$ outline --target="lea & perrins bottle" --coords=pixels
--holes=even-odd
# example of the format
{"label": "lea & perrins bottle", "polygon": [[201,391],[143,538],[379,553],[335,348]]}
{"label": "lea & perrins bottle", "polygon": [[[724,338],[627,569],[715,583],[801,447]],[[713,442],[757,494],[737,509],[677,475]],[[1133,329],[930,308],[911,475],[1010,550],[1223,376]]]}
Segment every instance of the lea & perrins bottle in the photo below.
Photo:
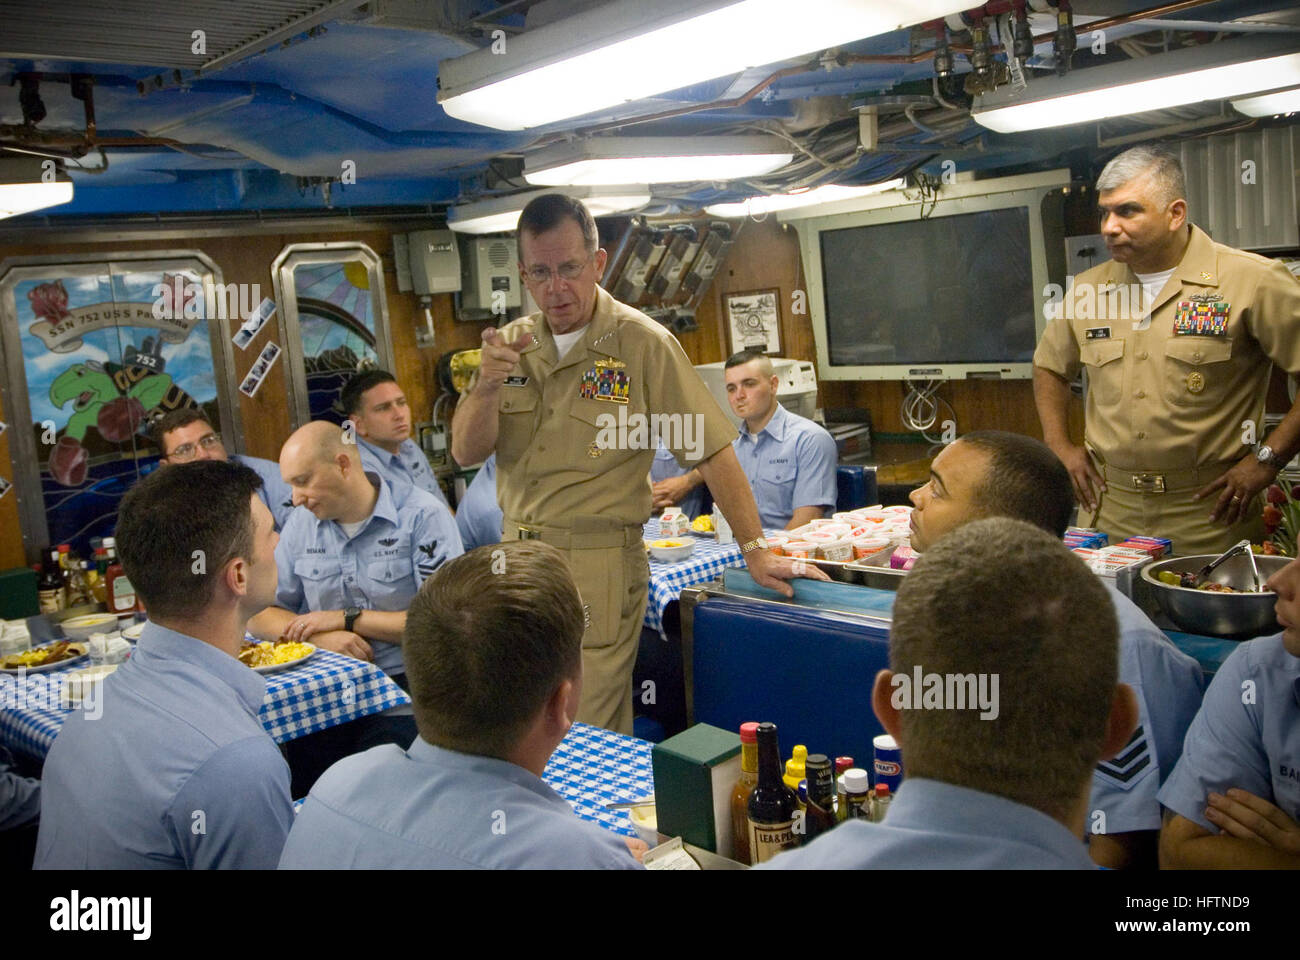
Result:
{"label": "lea & perrins bottle", "polygon": [[777,727],[772,722],[759,723],[756,733],[758,760],[758,780],[749,797],[747,808],[751,863],[756,864],[772,859],[778,852],[798,845],[793,829],[797,800],[795,793],[782,780],[782,767]]}

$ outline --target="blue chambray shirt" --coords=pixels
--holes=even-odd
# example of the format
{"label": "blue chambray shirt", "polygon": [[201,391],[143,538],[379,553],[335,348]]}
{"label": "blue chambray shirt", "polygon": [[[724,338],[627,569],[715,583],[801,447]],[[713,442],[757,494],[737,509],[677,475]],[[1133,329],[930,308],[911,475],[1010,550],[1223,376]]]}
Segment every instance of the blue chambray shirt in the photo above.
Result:
{"label": "blue chambray shirt", "polygon": [[[294,613],[345,609],[350,606],[389,612],[406,610],[424,580],[445,561],[464,553],[460,536],[450,510],[430,494],[402,481],[391,483],[368,469],[366,475],[379,491],[375,507],[364,528],[351,539],[336,520],[321,521],[306,508],[296,510],[282,532],[275,552],[279,580],[275,604]],[[405,672],[400,644],[373,641],[375,664],[389,676]]]}
{"label": "blue chambray shirt", "polygon": [[390,483],[401,480],[435,496],[444,506],[448,506],[446,498],[422,449],[410,438],[402,442],[397,454],[391,454],[386,450],[358,436],[356,440],[364,469],[378,473]]}
{"label": "blue chambray shirt", "polygon": [[294,823],[278,866],[286,869],[640,869],[623,838],[599,826],[579,820],[567,802],[529,770],[500,759],[451,751],[417,737],[408,751],[390,743],[350,756],[332,766],[314,785]]}
{"label": "blue chambray shirt", "polygon": [[817,506],[823,509],[834,508],[837,501],[836,469],[838,456],[836,444],[829,432],[811,420],[789,412],[780,403],[766,426],[755,437],[742,425],[742,431],[732,444],[753,490],[762,526],[766,529],[784,529],[792,519],[796,507]]}
{"label": "blue chambray shirt", "polygon": [[[650,478],[652,483],[680,476],[688,472],[693,468],[681,466],[662,440],[659,440],[654,460],[651,465]],[[693,489],[677,506],[692,519],[698,516],[702,509],[705,486],[703,484]]]}
{"label": "blue chambray shirt", "polygon": [[288,766],[258,717],[265,695],[266,680],[233,657],[204,642],[149,621],[131,657],[101,685],[102,716],[82,708],[70,714],[46,757],[42,780],[42,809],[34,867],[46,869],[151,869],[270,868],[275,866],[293,817]]}
{"label": "blue chambray shirt", "polygon": [[1300,823],[1300,660],[1286,651],[1281,633],[1240,643],[1212,679],[1202,705],[1188,731],[1181,758],[1159,794],[1160,803],[1216,835],[1221,831],[1203,816],[1210,792],[1222,793],[1236,786],[1272,803]]}
{"label": "blue chambray shirt", "polygon": [[482,465],[467,489],[464,497],[458,506],[455,518],[466,551],[482,546],[501,542],[503,526],[503,513],[497,500],[496,483],[496,460],[494,451]]}
{"label": "blue chambray shirt", "polygon": [[1111,583],[1106,583],[1117,613],[1120,636],[1119,680],[1134,689],[1139,707],[1139,724],[1130,740],[1114,758],[1098,765],[1093,774],[1088,830],[1093,831],[1095,811],[1105,813],[1104,833],[1112,834],[1161,829],[1161,813],[1157,792],[1175,767],[1182,752],[1184,737],[1201,704],[1204,685],[1203,673],[1197,660],[1179,651],[1163,632],[1126,596]]}
{"label": "blue chambray shirt", "polygon": [[11,770],[13,762],[12,756],[4,746],[0,745],[0,831],[18,827],[35,819],[40,813],[40,782],[34,779],[18,775]]}
{"label": "blue chambray shirt", "polygon": [[883,823],[847,820],[801,849],[783,852],[755,869],[1096,869],[1080,837],[1073,835],[1065,826],[1038,810],[992,794],[924,778],[908,778],[903,781]]}
{"label": "blue chambray shirt", "polygon": [[232,455],[229,459],[233,462],[249,467],[263,479],[263,486],[257,492],[272,514],[277,532],[283,529],[290,514],[294,509],[292,489],[282,478],[278,463],[260,458],[242,455]]}

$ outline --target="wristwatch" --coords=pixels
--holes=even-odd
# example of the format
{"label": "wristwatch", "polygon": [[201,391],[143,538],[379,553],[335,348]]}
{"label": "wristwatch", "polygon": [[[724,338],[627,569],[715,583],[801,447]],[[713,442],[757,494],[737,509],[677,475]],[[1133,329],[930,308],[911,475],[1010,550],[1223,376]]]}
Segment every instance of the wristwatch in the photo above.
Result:
{"label": "wristwatch", "polygon": [[353,631],[354,626],[362,611],[360,607],[354,606],[344,609],[344,630],[349,632]]}
{"label": "wristwatch", "polygon": [[1278,455],[1266,444],[1259,444],[1255,449],[1255,454],[1258,461],[1275,469],[1280,470],[1286,466],[1287,461]]}
{"label": "wristwatch", "polygon": [[755,550],[762,549],[768,549],[769,545],[764,537],[760,537],[742,544],[740,549],[743,556]]}

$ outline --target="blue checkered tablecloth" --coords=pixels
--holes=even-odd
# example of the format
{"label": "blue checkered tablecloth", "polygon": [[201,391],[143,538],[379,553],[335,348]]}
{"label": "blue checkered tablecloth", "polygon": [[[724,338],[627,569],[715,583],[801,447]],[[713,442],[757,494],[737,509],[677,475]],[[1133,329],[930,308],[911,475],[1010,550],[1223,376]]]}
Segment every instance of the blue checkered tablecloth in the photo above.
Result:
{"label": "blue checkered tablecloth", "polygon": [[[693,554],[685,560],[675,563],[665,563],[649,558],[649,598],[644,619],[644,625],[663,633],[663,613],[668,605],[677,600],[683,589],[713,580],[724,568],[744,566],[738,542],[719,546],[714,539],[687,533],[686,537],[695,543]],[[653,517],[643,530],[643,540],[652,541],[660,539],[658,519]]]}
{"label": "blue checkered tablecloth", "polygon": [[626,810],[607,810],[606,803],[640,800],[654,793],[651,755],[652,743],[581,723],[575,723],[550,759],[543,774],[544,781],[569,802],[579,818],[599,824],[616,833],[632,837],[637,836]]}
{"label": "blue checkered tablecloth", "polygon": [[[374,665],[325,650],[319,650],[309,660],[298,666],[266,675],[267,691],[259,717],[272,738],[281,743],[351,720],[410,702],[409,697]],[[86,665],[83,661],[68,667],[25,676],[20,683],[16,674],[0,674],[0,740],[35,757],[44,757],[71,711],[59,705],[59,694],[67,674]]]}

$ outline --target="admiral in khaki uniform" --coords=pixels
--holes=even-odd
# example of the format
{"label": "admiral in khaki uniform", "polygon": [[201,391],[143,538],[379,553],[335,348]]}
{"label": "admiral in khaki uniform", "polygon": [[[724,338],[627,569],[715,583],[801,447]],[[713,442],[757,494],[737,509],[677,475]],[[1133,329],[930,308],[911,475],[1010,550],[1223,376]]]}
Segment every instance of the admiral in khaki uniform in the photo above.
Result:
{"label": "admiral in khaki uniform", "polygon": [[[1081,274],[1063,305],[1063,315],[1050,322],[1034,356],[1035,397],[1045,439],[1070,470],[1080,504],[1095,512],[1095,524],[1114,538],[1142,534],[1170,537],[1179,555],[1217,552],[1246,537],[1258,541],[1262,537],[1261,505],[1257,497],[1300,446],[1300,404],[1295,405],[1271,435],[1264,437],[1263,415],[1272,362],[1289,372],[1300,372],[1300,285],[1281,263],[1219,244],[1186,219],[1183,178],[1177,157],[1160,148],[1137,147],[1111,160],[1098,180],[1102,232],[1114,259]],[[1070,442],[1066,425],[1070,380],[1085,366],[1088,372],[1084,449]],[[1110,293],[1116,285],[1144,292],[1144,297],[1123,297]],[[1260,443],[1247,446],[1249,420]]]}
{"label": "admiral in khaki uniform", "polygon": [[505,539],[536,538],[564,550],[590,618],[583,644],[584,676],[579,720],[629,734],[632,729],[632,674],[648,590],[648,567],[641,535],[651,510],[650,469],[656,446],[654,437],[635,427],[667,414],[675,428],[661,436],[680,462],[696,461],[741,544],[755,580],[790,595],[791,566],[767,551],[753,498],[730,443],[737,434],[694,370],[677,341],[660,325],[616,300],[597,285],[606,263],[590,213],[578,202],[554,193],[531,201],[519,219],[521,273],[543,313],[515,321],[500,331],[484,330],[483,363],[454,414],[452,453],[460,464],[477,463],[495,449]]}

